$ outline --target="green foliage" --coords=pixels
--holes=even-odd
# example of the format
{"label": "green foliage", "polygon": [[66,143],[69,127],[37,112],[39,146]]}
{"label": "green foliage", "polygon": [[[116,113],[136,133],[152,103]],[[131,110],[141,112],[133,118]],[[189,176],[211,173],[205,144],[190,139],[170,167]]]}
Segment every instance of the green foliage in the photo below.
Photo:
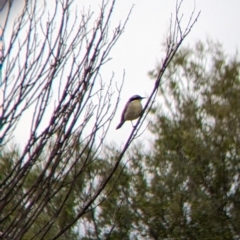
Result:
{"label": "green foliage", "polygon": [[[47,197],[47,194],[39,195],[40,190],[35,192],[32,196],[38,198],[38,204],[33,206],[32,208],[38,216],[30,228],[26,233],[22,239],[32,239],[37,236],[42,230],[46,224],[52,221],[53,223],[49,232],[45,235],[46,239],[51,239],[54,235],[60,231],[64,223],[65,225],[74,213],[74,207],[76,206],[74,197],[72,192],[68,197],[66,203],[63,207],[61,212],[58,217],[56,214],[56,209],[58,209],[58,205],[62,204],[62,199],[65,194],[63,188],[60,192],[56,191],[55,195],[50,198],[50,192],[48,192],[49,196],[49,200],[48,204],[44,205],[42,200]],[[35,191],[31,188],[38,180],[39,175],[42,171],[44,167],[44,160],[43,156],[39,156],[39,163],[34,166],[26,175],[25,179],[20,188],[17,192],[11,192],[12,197],[10,197],[11,201],[5,207],[3,212],[1,212],[0,217],[2,223],[1,226],[1,230],[7,229],[12,222],[18,219],[18,214],[21,209],[27,209],[28,204],[30,204],[30,199],[24,206],[21,200],[24,196],[28,190]],[[2,156],[0,158],[0,165],[2,181],[6,176],[11,176],[11,172],[17,171],[20,167],[17,161],[19,158],[19,150],[16,146],[9,149],[6,149],[2,152]],[[58,239],[78,239],[78,234],[72,229],[71,229]],[[26,215],[25,220],[23,223],[24,224],[32,219]],[[57,189],[57,185],[65,184],[63,182],[58,182],[55,186]],[[8,190],[3,188],[2,192],[3,196],[6,191]],[[6,217],[7,221],[3,221]],[[51,188],[49,184],[49,191]],[[9,182],[11,179],[9,177]]]}

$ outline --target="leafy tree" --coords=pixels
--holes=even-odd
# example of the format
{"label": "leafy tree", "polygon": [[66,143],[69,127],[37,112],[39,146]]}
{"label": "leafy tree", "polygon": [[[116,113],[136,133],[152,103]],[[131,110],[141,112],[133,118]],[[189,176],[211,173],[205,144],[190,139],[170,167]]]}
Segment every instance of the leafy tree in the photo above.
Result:
{"label": "leafy tree", "polygon": [[158,196],[163,199],[164,206],[160,209],[164,211],[158,217],[164,221],[157,224],[164,231],[155,231],[165,237],[170,234],[174,237],[204,239],[232,239],[237,238],[240,232],[238,215],[240,210],[239,199],[239,168],[240,164],[239,157],[239,135],[240,131],[239,118],[240,63],[237,56],[226,56],[220,44],[209,41],[205,44],[199,41],[194,48],[184,48],[176,55],[166,76],[168,80],[162,85],[161,93],[166,101],[168,108],[159,113],[159,107],[155,108],[153,112],[157,118],[152,127],[152,132],[157,133],[152,157],[146,163],[155,174],[152,180],[152,187],[158,190]]}

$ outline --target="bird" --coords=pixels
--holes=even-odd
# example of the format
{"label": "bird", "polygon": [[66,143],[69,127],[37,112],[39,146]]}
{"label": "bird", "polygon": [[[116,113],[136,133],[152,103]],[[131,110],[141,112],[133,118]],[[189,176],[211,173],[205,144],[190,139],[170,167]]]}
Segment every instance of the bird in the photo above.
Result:
{"label": "bird", "polygon": [[117,127],[115,128],[117,129],[121,128],[124,123],[124,122],[129,120],[131,121],[136,119],[141,115],[142,111],[142,107],[141,100],[145,98],[138,95],[135,95],[131,97],[126,104],[121,116],[121,120]]}

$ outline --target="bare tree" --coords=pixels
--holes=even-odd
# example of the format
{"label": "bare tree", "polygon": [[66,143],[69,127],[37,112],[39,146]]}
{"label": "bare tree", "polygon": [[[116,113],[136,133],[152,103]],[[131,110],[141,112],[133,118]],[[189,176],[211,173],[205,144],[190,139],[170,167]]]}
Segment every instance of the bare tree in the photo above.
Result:
{"label": "bare tree", "polygon": [[[107,197],[101,194],[118,167],[128,147],[137,136],[143,119],[153,103],[164,72],[172,58],[190,31],[198,16],[191,16],[187,26],[183,30],[181,25],[180,7],[182,2],[176,6],[176,19],[172,19],[168,39],[168,43],[165,57],[154,86],[141,117],[132,131],[124,147],[113,165],[109,166],[104,175],[97,175],[101,170],[101,162],[99,156],[103,143],[116,110],[122,86],[117,91],[117,96],[113,97],[113,77],[107,81],[102,79],[100,70],[109,59],[109,53],[123,32],[131,11],[122,25],[120,24],[110,33],[110,22],[116,1],[102,1],[97,19],[93,19],[93,13],[89,10],[78,11],[74,0],[64,0],[49,4],[38,1],[26,1],[22,14],[16,19],[12,32],[9,43],[5,50],[3,80],[4,100],[2,121],[4,125],[2,131],[3,145],[8,143],[14,130],[22,120],[24,116],[28,118],[26,130],[27,141],[24,145],[24,149],[5,158],[12,161],[7,172],[1,180],[0,212],[1,238],[14,239],[22,239],[44,211],[51,215],[48,220],[37,229],[30,239],[56,239],[62,236],[78,221],[84,218],[88,212],[94,214],[94,207]],[[74,202],[74,215],[63,223],[56,231],[52,231],[58,221],[74,191],[78,191],[82,194]],[[32,170],[38,173],[31,178]],[[97,226],[94,225],[97,237]],[[51,230],[53,235],[48,235]],[[12,12],[10,8],[8,15]]]}

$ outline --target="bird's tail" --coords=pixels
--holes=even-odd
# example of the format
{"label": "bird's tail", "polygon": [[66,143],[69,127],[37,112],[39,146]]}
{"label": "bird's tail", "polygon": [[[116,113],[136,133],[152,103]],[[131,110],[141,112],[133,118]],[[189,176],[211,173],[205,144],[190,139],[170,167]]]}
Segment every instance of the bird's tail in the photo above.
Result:
{"label": "bird's tail", "polygon": [[118,126],[117,125],[116,130],[120,128],[121,128],[124,123],[124,121],[122,122],[120,122]]}

